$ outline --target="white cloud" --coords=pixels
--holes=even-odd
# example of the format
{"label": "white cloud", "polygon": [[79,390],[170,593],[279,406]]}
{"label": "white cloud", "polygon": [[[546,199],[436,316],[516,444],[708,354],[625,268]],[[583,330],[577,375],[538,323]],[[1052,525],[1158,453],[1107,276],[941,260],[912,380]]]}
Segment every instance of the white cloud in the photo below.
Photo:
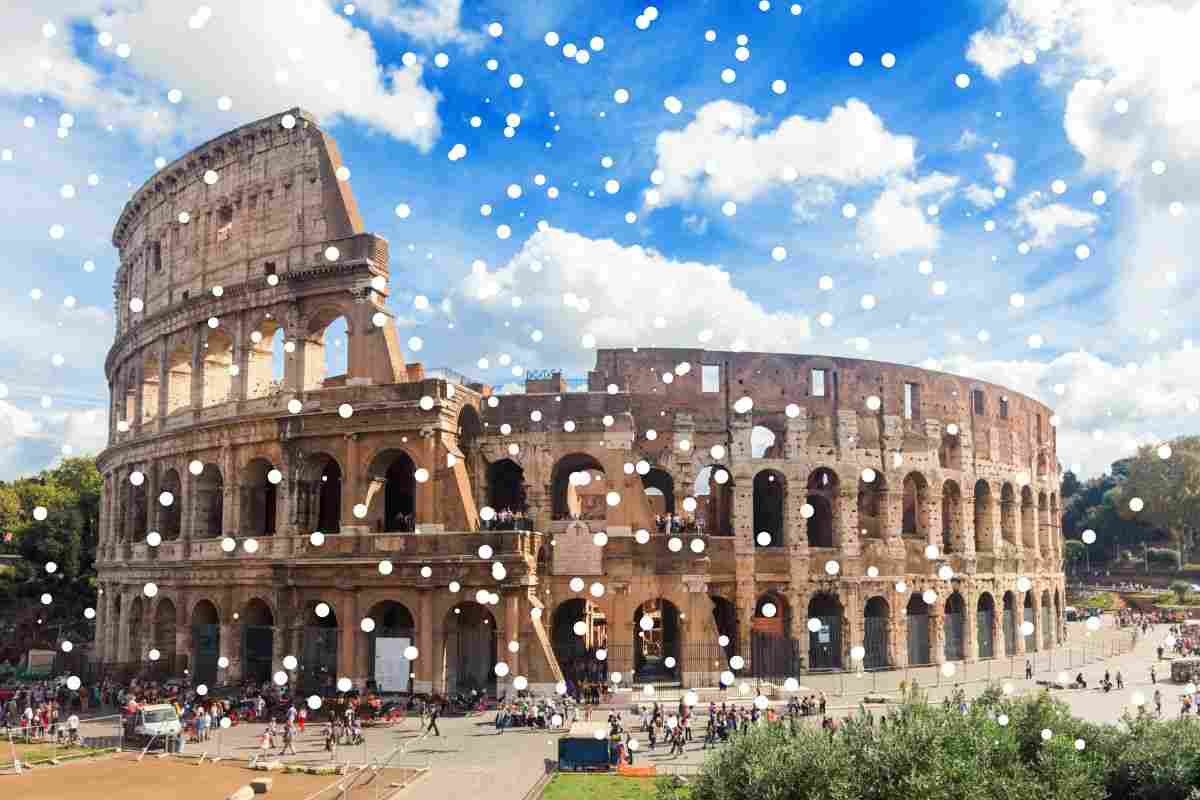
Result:
{"label": "white cloud", "polygon": [[765,121],[751,107],[726,100],[710,101],[698,110],[693,121],[681,130],[664,131],[656,137],[657,166],[665,176],[659,190],[663,204],[702,196],[748,201],[776,187],[795,181],[854,185],[873,182],[910,171],[915,163],[916,139],[891,133],[866,103],[852,98],[843,106],[835,106],[824,121],[797,116],[786,117],[776,128],[756,133]]}
{"label": "white cloud", "polygon": [[896,179],[881,193],[866,214],[859,218],[857,232],[860,239],[868,249],[885,257],[911,251],[931,251],[937,248],[941,237],[940,229],[932,217],[928,216],[922,205],[923,198],[942,203],[958,183],[958,178],[938,173],[934,173],[917,181]]}
{"label": "white cloud", "polygon": [[966,187],[964,194],[967,200],[976,207],[982,209],[987,209],[992,207],[996,204],[997,200],[992,189],[987,188],[973,183]]}
{"label": "white cloud", "polygon": [[973,148],[981,141],[981,137],[975,132],[969,129],[964,129],[954,147],[956,150],[965,150]]}
{"label": "white cloud", "polygon": [[1074,208],[1062,203],[1046,203],[1046,197],[1041,191],[1034,191],[1020,199],[1016,204],[1018,215],[1015,226],[1030,233],[1029,244],[1034,247],[1044,247],[1055,243],[1059,229],[1080,230],[1090,233],[1100,219],[1095,213]]}
{"label": "white cloud", "polygon": [[984,157],[992,173],[993,180],[997,185],[1007,187],[1011,186],[1015,173],[1016,162],[1013,158],[1007,155],[995,153],[986,153]]}
{"label": "white cloud", "polygon": [[[1077,463],[1085,476],[1104,472],[1114,460],[1130,455],[1138,445],[1155,443],[1196,430],[1197,413],[1188,407],[1200,397],[1200,351],[1186,345],[1138,363],[1114,364],[1085,351],[1066,352],[1049,362],[976,360],[965,356],[952,357],[936,363],[938,369],[994,382],[1030,396],[1051,407],[1060,418],[1056,449],[1066,469]],[[1060,383],[1065,391],[1060,396],[1053,389]]]}
{"label": "white cloud", "polygon": [[[423,85],[421,64],[409,68],[383,67],[368,32],[357,28],[327,3],[312,0],[209,1],[213,14],[199,30],[190,28],[186,13],[175,3],[144,3],[139,0],[80,0],[23,14],[0,55],[0,91],[27,96],[50,94],[74,112],[94,112],[102,123],[133,126],[145,135],[156,136],[191,128],[224,128],[299,104],[324,120],[350,118],[428,151],[439,134],[438,95]],[[87,33],[73,31],[90,27],[112,33],[114,46],[104,49]],[[219,119],[215,102],[224,95],[233,100],[233,118]],[[168,105],[164,95],[173,88],[183,91],[182,105]],[[49,19],[59,30],[50,40],[42,37],[42,25]],[[132,50],[125,60],[115,50],[124,43]]]}
{"label": "white cloud", "polygon": [[483,44],[483,37],[479,32],[465,31],[461,26],[462,0],[362,0],[355,5],[360,11],[378,22],[385,24],[416,39],[434,44],[456,43],[473,50]]}
{"label": "white cloud", "polygon": [[978,65],[983,73],[990,78],[996,79],[1021,62],[1022,53],[1026,46],[1021,37],[1012,29],[1011,25],[1003,24],[997,32],[983,31],[976,32],[971,38],[966,58]]}
{"label": "white cloud", "polygon": [[[505,267],[490,271],[479,265],[459,286],[459,313],[481,312],[490,316],[499,307],[510,324],[495,333],[489,346],[530,357],[525,366],[553,364],[580,368],[589,367],[595,356],[580,345],[583,334],[594,334],[598,347],[671,346],[786,351],[797,347],[810,336],[810,322],[804,314],[768,311],[731,283],[731,275],[720,265],[675,260],[636,245],[627,247],[609,239],[593,239],[551,227],[533,234]],[[544,332],[544,342],[532,353],[529,332],[536,328]],[[511,297],[522,298],[520,308],[510,308]]]}
{"label": "white cloud", "polygon": [[63,455],[63,445],[69,446],[71,455],[97,454],[107,443],[107,414],[101,409],[31,412],[5,400],[0,400],[0,480],[7,480],[22,475],[29,475],[51,466]]}

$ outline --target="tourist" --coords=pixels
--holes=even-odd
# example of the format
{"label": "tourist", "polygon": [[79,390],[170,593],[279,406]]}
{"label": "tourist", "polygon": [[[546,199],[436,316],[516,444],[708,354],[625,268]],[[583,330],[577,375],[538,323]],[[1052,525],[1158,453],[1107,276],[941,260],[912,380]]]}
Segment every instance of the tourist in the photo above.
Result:
{"label": "tourist", "polygon": [[1150,676],[1152,684],[1157,684],[1157,678],[1155,666],[1151,664],[1150,671]]}
{"label": "tourist", "polygon": [[1033,667],[1031,661],[1027,658],[1025,665],[1025,675],[1027,680],[1031,680],[1033,676]]}
{"label": "tourist", "polygon": [[426,733],[432,731],[434,735],[440,737],[440,731],[437,725],[437,721],[440,711],[440,707],[436,702],[430,706],[429,713],[429,718],[428,725],[426,729]]}
{"label": "tourist", "polygon": [[1162,718],[1162,694],[1160,689],[1156,689],[1153,696],[1156,709],[1156,717]]}
{"label": "tourist", "polygon": [[[1116,685],[1119,691],[1124,688],[1124,684],[1123,677],[1122,673],[1118,670],[1116,677]],[[1106,673],[1106,680],[1107,678],[1107,671]]]}

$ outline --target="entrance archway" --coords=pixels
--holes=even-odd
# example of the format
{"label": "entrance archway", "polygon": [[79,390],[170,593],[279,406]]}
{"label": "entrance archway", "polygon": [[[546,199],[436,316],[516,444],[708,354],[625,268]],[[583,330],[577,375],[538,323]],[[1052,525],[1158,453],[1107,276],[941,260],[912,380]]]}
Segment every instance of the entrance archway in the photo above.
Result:
{"label": "entrance archway", "polygon": [[978,658],[983,659],[995,658],[994,637],[995,615],[995,604],[991,593],[986,592],[981,594],[977,602],[976,622],[977,628],[977,642]]}
{"label": "entrance archway", "polygon": [[203,464],[201,475],[197,476],[194,484],[196,495],[194,534],[195,538],[217,538],[221,536],[223,527],[224,497],[224,488],[222,475],[218,466],[211,463]]}
{"label": "entrance archway", "polygon": [[929,609],[921,594],[913,592],[906,607],[908,665],[913,666],[930,664],[932,660],[930,650]]}
{"label": "entrance archway", "polygon": [[[716,626],[718,637],[717,644],[721,649],[722,658],[717,659],[713,666],[719,671],[724,669],[724,665],[738,650],[738,622],[735,604],[725,597],[717,596],[710,597],[713,604],[712,615]],[[720,646],[720,636],[726,636],[727,644]]]}
{"label": "entrance archway", "polygon": [[842,665],[841,622],[843,611],[840,601],[834,594],[818,593],[810,600],[808,608],[808,621],[818,620],[820,625],[815,632],[809,626],[809,656],[808,667],[810,671],[840,669]]}
{"label": "entrance archway", "polygon": [[194,681],[198,684],[214,684],[217,678],[218,660],[220,656],[220,621],[218,612],[214,604],[206,599],[201,599],[194,607],[191,615],[192,651],[192,669]]}
{"label": "entrance archway", "polygon": [[[753,532],[756,546],[780,547],[784,546],[784,514],[786,490],[786,483],[782,474],[773,470],[762,470],[753,479]],[[769,541],[764,545],[760,540],[761,534],[765,532],[769,537]]]}
{"label": "entrance archway", "polygon": [[801,660],[799,644],[791,635],[791,611],[786,599],[776,592],[768,592],[758,597],[752,622],[751,641],[751,662],[752,674],[756,677],[782,680],[800,674]]}
{"label": "entrance archway", "polygon": [[890,606],[884,596],[873,596],[867,600],[864,611],[864,653],[863,667],[868,670],[888,668],[891,664],[888,651],[888,634],[890,614]]}
{"label": "entrance archway", "polygon": [[506,510],[516,513],[524,512],[527,508],[527,502],[523,468],[510,459],[505,458],[491,463],[487,469],[488,491],[488,505],[498,513]]}
{"label": "entrance archway", "polygon": [[274,535],[276,528],[277,485],[270,481],[269,477],[275,468],[267,459],[257,458],[249,462],[242,472],[243,478],[241,497],[242,516],[240,535],[245,536],[257,536]]}
{"label": "entrance archway", "polygon": [[404,656],[404,651],[417,643],[414,618],[409,609],[399,602],[385,600],[373,605],[366,615],[374,622],[374,629],[366,635],[368,642],[368,667],[372,670],[370,683],[381,693],[411,691],[411,663]]}
{"label": "entrance archway", "polygon": [[144,614],[143,602],[141,596],[135,596],[129,607],[128,636],[129,653],[126,661],[138,663],[146,661],[146,654],[142,641],[142,622]]}
{"label": "entrance archway", "polygon": [[633,615],[634,631],[634,680],[640,682],[676,681],[680,673],[681,632],[678,608],[668,600],[656,598],[640,605]]}
{"label": "entrance archway", "polygon": [[[653,514],[675,514],[674,480],[669,473],[659,467],[652,467],[647,473],[641,476],[644,491],[649,497],[650,508]],[[661,501],[656,498],[662,497]]]}
{"label": "entrance archway", "polygon": [[565,519],[577,514],[580,518],[590,518],[603,519],[605,515],[603,507],[594,504],[589,498],[586,502],[580,495],[589,494],[591,490],[579,491],[591,484],[594,477],[605,475],[604,468],[597,459],[587,453],[573,453],[563,457],[553,466],[551,483],[552,495],[552,511],[554,519]]}
{"label": "entrance archway", "polygon": [[[159,487],[160,496],[154,499],[159,509],[159,532],[163,541],[173,541],[179,538],[181,531],[181,510],[184,505],[180,478],[178,472],[174,469],[169,469],[164,474]],[[162,506],[163,493],[169,493],[171,501],[169,505]]]}
{"label": "entrance archway", "polygon": [[375,456],[368,471],[371,482],[369,512],[375,530],[383,532],[414,532],[416,525],[416,466],[411,456],[403,450],[391,449],[382,452]]}
{"label": "entrance archway", "polygon": [[554,611],[551,628],[552,647],[565,679],[572,681],[577,685],[587,681],[601,680],[606,673],[605,663],[596,659],[597,650],[608,648],[607,621],[604,613],[591,602],[582,598],[573,598],[560,604]]}
{"label": "entrance archway", "polygon": [[965,655],[965,603],[960,593],[954,592],[947,597],[944,608],[944,656],[946,661],[961,661]]}
{"label": "entrance archway", "polygon": [[1012,658],[1016,653],[1016,641],[1017,629],[1015,599],[1012,591],[1007,591],[1003,597],[1003,622],[1005,645],[1005,655]]}
{"label": "entrance archway", "polygon": [[834,548],[834,521],[833,506],[838,494],[838,477],[832,470],[823,467],[815,470],[808,476],[806,502],[812,508],[812,514],[806,519],[806,532],[809,546],[819,548]]}
{"label": "entrance archway", "polygon": [[697,518],[700,522],[703,532],[713,536],[732,536],[732,513],[733,481],[732,476],[728,469],[720,465],[704,466],[698,474],[693,487],[693,493],[698,503]]}
{"label": "entrance archway", "polygon": [[446,632],[446,653],[445,662],[447,691],[452,693],[476,690],[492,696],[496,695],[496,643],[495,620],[490,610],[474,601],[457,604],[447,615],[445,624]]}
{"label": "entrance archway", "polygon": [[155,610],[154,624],[152,636],[152,647],[160,652],[159,664],[163,664],[167,675],[176,675],[176,608],[173,602],[167,598],[161,598]]}
{"label": "entrance archway", "polygon": [[1054,645],[1054,633],[1052,620],[1052,616],[1054,612],[1052,599],[1049,590],[1044,590],[1042,594],[1041,611],[1041,623],[1042,643],[1043,649],[1051,649]]}
{"label": "entrance archway", "polygon": [[272,674],[274,638],[274,620],[270,607],[261,598],[253,598],[246,604],[241,613],[242,651],[242,677],[261,683],[270,680]]}
{"label": "entrance archway", "polygon": [[1033,601],[1033,591],[1031,590],[1024,593],[1024,598],[1023,621],[1034,625],[1034,629],[1027,635],[1025,635],[1025,649],[1026,653],[1036,652],[1039,648],[1035,619],[1036,614]]}
{"label": "entrance archway", "polygon": [[336,682],[339,623],[336,611],[330,603],[318,601],[308,603],[303,622],[302,634],[301,683],[307,691],[318,691],[332,688]]}

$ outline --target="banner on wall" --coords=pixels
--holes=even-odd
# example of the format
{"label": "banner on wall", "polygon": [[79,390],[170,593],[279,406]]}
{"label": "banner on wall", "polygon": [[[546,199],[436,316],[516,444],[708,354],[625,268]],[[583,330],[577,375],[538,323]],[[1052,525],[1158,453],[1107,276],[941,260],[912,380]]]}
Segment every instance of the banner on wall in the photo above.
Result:
{"label": "banner on wall", "polygon": [[412,644],[409,637],[380,637],[375,640],[375,653],[374,676],[378,690],[382,692],[408,692],[411,667],[409,662],[402,653]]}

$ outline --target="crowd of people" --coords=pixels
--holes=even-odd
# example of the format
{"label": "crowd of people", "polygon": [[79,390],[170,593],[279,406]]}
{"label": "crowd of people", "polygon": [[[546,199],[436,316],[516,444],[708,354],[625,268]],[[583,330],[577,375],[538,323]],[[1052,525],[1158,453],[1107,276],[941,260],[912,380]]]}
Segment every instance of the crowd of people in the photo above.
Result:
{"label": "crowd of people", "polygon": [[524,510],[513,510],[509,508],[505,508],[496,512],[494,517],[489,520],[481,520],[481,529],[488,531],[505,531],[524,530],[529,531],[533,530],[533,520],[527,516]]}
{"label": "crowd of people", "polygon": [[666,514],[657,514],[655,518],[655,526],[658,533],[694,533],[703,534],[703,523],[693,517],[668,513]]}

